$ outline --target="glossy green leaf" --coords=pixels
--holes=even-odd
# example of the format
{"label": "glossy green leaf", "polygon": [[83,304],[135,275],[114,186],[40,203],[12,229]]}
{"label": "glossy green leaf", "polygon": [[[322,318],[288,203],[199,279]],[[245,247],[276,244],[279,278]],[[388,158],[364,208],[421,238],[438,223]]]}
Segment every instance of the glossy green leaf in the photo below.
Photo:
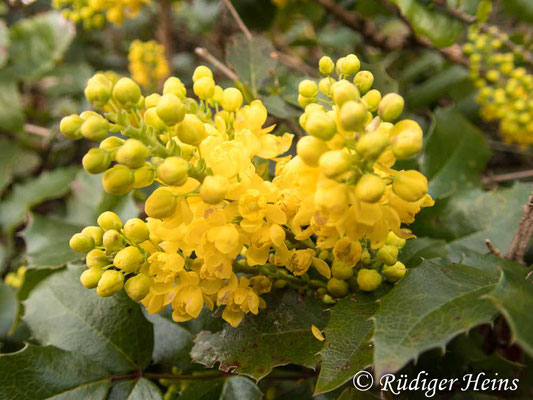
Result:
{"label": "glossy green leaf", "polygon": [[254,382],[247,378],[240,376],[235,376],[223,379],[211,379],[203,381],[190,382],[180,394],[179,399],[182,400],[259,400],[263,398],[261,391]]}
{"label": "glossy green leaf", "polygon": [[52,346],[43,347],[31,345],[27,345],[23,350],[15,353],[0,355],[0,398],[7,400],[40,400],[50,398],[65,400],[86,399],[96,400],[105,399],[111,383],[106,378],[108,373],[102,365],[78,353],[65,351]]}
{"label": "glossy green leaf", "polygon": [[9,286],[2,281],[0,281],[0,340],[6,337],[12,327],[16,317],[18,306],[18,304],[15,290],[10,286]]}
{"label": "glossy green leaf", "polygon": [[462,22],[447,14],[436,9],[430,7],[419,0],[391,0],[391,3],[395,4],[399,9],[403,16],[407,18],[412,26],[416,34],[426,37],[437,47],[442,47],[449,46],[457,42],[460,38],[463,32],[464,26]]}
{"label": "glossy green leaf", "polygon": [[435,127],[427,141],[422,164],[422,171],[429,181],[429,192],[434,198],[438,198],[479,185],[481,174],[490,155],[490,151],[482,133],[465,119],[461,114],[450,107],[449,109],[438,109],[435,114]]}
{"label": "glossy green leaf", "polygon": [[400,253],[399,260],[405,264],[409,268],[415,267],[421,264],[424,259],[446,258],[448,252],[446,247],[446,243],[444,240],[422,237],[413,239],[407,240],[406,244]]}
{"label": "glossy green leaf", "polygon": [[77,167],[66,167],[43,173],[38,178],[30,178],[25,181],[14,186],[12,191],[0,205],[0,223],[5,231],[12,229],[19,224],[23,222],[29,210],[34,206],[46,200],[56,198],[61,196],[68,192],[70,185],[79,170]]}
{"label": "glossy green leaf", "polygon": [[108,298],[102,298],[96,295],[95,291],[86,289],[78,282],[82,269],[70,267],[64,271],[56,273],[40,283],[31,293],[25,304],[25,313],[24,320],[30,328],[36,340],[43,344],[50,344],[60,348],[82,354],[99,363],[113,373],[145,368],[150,361],[153,347],[153,327],[144,317],[138,304],[130,300],[123,292]]}
{"label": "glossy green leaf", "polygon": [[493,257],[483,257],[484,262],[474,266],[457,264],[450,265],[446,262],[426,261],[418,268],[410,269],[407,275],[396,287],[383,297],[375,316],[374,351],[374,365],[376,376],[396,372],[411,360],[416,359],[422,352],[434,348],[444,348],[449,340],[461,333],[481,324],[490,322],[496,314],[496,310],[490,302],[482,297],[494,289],[498,279],[497,262]]}
{"label": "glossy green leaf", "polygon": [[16,82],[11,75],[3,71],[0,74],[0,131],[16,131],[21,130],[24,118],[21,98]]}
{"label": "glossy green leaf", "polygon": [[318,354],[323,344],[312,336],[311,325],[322,328],[327,320],[319,301],[308,297],[300,298],[294,291],[286,290],[281,293],[276,292],[266,298],[268,306],[265,310],[261,310],[257,316],[248,314],[240,326],[236,328],[226,325],[222,331],[216,333],[206,332],[201,332],[196,336],[191,354],[193,361],[211,367],[219,362],[219,369],[227,372],[231,371],[251,377],[255,379],[260,379],[267,375],[274,367],[291,363],[314,369],[319,359]]}
{"label": "glossy green leaf", "polygon": [[226,49],[227,53],[226,58],[228,63],[235,71],[241,82],[251,88],[254,95],[257,96],[258,91],[269,77],[269,70],[274,69],[277,63],[276,59],[271,56],[275,50],[269,39],[260,36],[256,36],[249,40],[242,34],[238,34],[229,39],[229,43]]}
{"label": "glossy green leaf", "polygon": [[370,319],[375,313],[378,307],[377,300],[382,293],[375,293],[369,294],[361,293],[341,300],[332,308],[330,318],[324,332],[326,340],[323,350],[321,351],[322,363],[315,391],[315,395],[333,390],[340,386],[350,379],[359,371],[363,370],[372,363],[373,355],[373,346],[370,341],[373,334],[373,323]]}
{"label": "glossy green leaf", "polygon": [[73,251],[69,245],[70,238],[76,233],[80,232],[84,226],[70,223],[57,218],[42,216],[38,214],[31,214],[28,226],[24,230],[21,235],[26,244],[26,254],[28,262],[28,266],[38,268],[50,268],[62,266],[69,262],[81,259],[84,255]]}
{"label": "glossy green leaf", "polygon": [[505,259],[499,266],[501,274],[500,279],[494,290],[486,296],[504,316],[508,323],[511,329],[514,341],[519,344],[521,348],[533,357],[533,314],[528,311],[533,310],[533,283],[531,273],[531,269]]}
{"label": "glossy green leaf", "polygon": [[21,20],[11,27],[10,34],[9,65],[19,79],[34,79],[40,77],[54,67],[55,64],[60,60],[72,41],[75,31],[73,24],[69,21],[65,19],[58,12],[48,12],[29,18]]}
{"label": "glossy green leaf", "polygon": [[149,380],[144,378],[139,379],[119,382],[113,386],[106,400],[162,400],[163,396],[159,388]]}
{"label": "glossy green leaf", "polygon": [[0,192],[8,185],[9,185],[16,176],[25,175],[31,173],[39,164],[40,160],[37,154],[32,151],[27,150],[18,145],[15,141],[5,139],[0,139]]}

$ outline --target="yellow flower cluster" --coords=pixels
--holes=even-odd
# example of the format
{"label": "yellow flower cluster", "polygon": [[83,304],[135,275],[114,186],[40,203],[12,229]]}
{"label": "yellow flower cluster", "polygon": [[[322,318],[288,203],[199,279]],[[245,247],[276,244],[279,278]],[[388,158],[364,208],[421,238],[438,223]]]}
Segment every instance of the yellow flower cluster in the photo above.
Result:
{"label": "yellow flower cluster", "polygon": [[487,121],[498,120],[500,133],[505,142],[518,144],[523,147],[533,145],[533,98],[532,94],[533,86],[533,76],[521,67],[516,67],[516,55],[511,51],[506,51],[502,38],[506,39],[506,34],[499,32],[497,27],[491,27],[487,33],[481,33],[478,26],[474,25],[470,27],[468,35],[469,42],[463,46],[464,52],[469,55],[470,63],[470,75],[479,91],[476,99],[481,106],[480,116]]}
{"label": "yellow flower cluster", "polygon": [[164,47],[153,40],[145,42],[136,40],[131,43],[128,56],[129,62],[129,68],[132,78],[136,82],[142,87],[148,89],[158,88],[169,75],[169,66],[165,54]]}
{"label": "yellow flower cluster", "polygon": [[[291,147],[293,135],[286,133],[280,136],[272,134],[274,126],[266,126],[268,111],[259,99],[243,106],[243,94],[236,88],[223,89],[215,83],[212,73],[207,67],[199,66],[193,74],[193,91],[198,100],[188,97],[186,88],[178,78],[167,78],[162,93],[143,97],[137,84],[127,77],[114,81],[99,73],[89,80],[85,93],[87,98],[103,115],[90,111],[63,118],[60,132],[72,139],[86,138],[100,143],[99,147],[91,149],[83,159],[84,168],[91,173],[103,173],[102,183],[107,192],[121,195],[156,182],[160,184],[145,201],[146,222],[136,218],[123,223],[117,215],[107,211],[98,218],[98,226],[90,226],[72,237],[70,245],[77,252],[86,253],[87,270],[81,276],[81,283],[104,297],[123,289],[153,313],[172,305],[174,321],[186,321],[197,317],[204,306],[223,308],[222,317],[233,326],[239,325],[246,313],[256,314],[267,305],[261,295],[288,285],[301,290],[314,290],[327,304],[355,289],[373,291],[382,283],[382,277],[394,283],[405,274],[405,266],[397,261],[398,251],[412,234],[400,225],[413,222],[419,208],[431,205],[426,178],[416,171],[396,171],[391,168],[395,160],[412,157],[422,149],[422,128],[413,120],[403,120],[393,124],[403,111],[403,99],[395,94],[382,95],[372,88],[373,75],[367,71],[359,71],[359,60],[353,54],[337,61],[338,80],[331,75],[335,66],[331,59],[322,57],[319,69],[327,76],[318,83],[307,80],[300,84],[300,102],[306,109],[299,122],[309,134],[297,143],[297,157],[284,156]],[[273,178],[269,174],[269,164],[276,168]],[[127,140],[108,134],[120,132]]]}
{"label": "yellow flower cluster", "polygon": [[102,28],[107,20],[115,25],[120,25],[124,22],[125,18],[135,18],[144,4],[149,4],[151,0],[52,0],[52,6],[56,9],[62,10],[62,13],[65,18],[69,19],[75,23],[81,22],[85,29],[97,29]]}

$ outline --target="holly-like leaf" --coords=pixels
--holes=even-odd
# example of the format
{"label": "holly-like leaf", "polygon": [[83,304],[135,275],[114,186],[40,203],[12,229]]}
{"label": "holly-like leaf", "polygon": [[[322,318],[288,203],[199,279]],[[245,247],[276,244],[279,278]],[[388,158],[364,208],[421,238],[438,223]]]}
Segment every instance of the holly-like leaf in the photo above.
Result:
{"label": "holly-like leaf", "polygon": [[207,381],[199,382],[191,382],[180,394],[179,399],[182,400],[253,400],[259,400],[263,398],[261,390],[250,379],[240,376],[236,376],[223,379],[211,379]]}
{"label": "holly-like leaf", "polygon": [[18,306],[15,290],[11,287],[4,283],[5,282],[0,281],[0,340],[6,337],[12,327],[16,317]]}
{"label": "holly-like leaf", "polygon": [[373,347],[370,341],[373,333],[373,323],[370,319],[375,313],[378,307],[377,300],[383,293],[375,293],[369,294],[361,293],[348,298],[341,299],[331,310],[331,315],[325,330],[326,341],[323,350],[321,351],[322,363],[320,372],[315,390],[315,395],[333,390],[340,386],[353,377],[356,372],[363,370],[372,363]]}
{"label": "holly-like leaf", "polygon": [[243,34],[237,34],[231,38],[226,49],[227,53],[226,59],[228,63],[235,71],[241,82],[251,88],[253,96],[257,97],[258,91],[269,76],[269,70],[273,69],[277,64],[277,60],[271,56],[276,51],[269,39],[261,36],[255,36],[250,40]]}
{"label": "holly-like leaf", "polygon": [[84,254],[77,253],[72,250],[69,245],[70,238],[76,233],[80,232],[84,226],[69,223],[57,218],[42,216],[38,214],[31,214],[30,221],[28,225],[21,234],[25,241],[28,266],[38,268],[53,268],[62,266],[69,262],[81,259]]}
{"label": "holly-like leaf", "polygon": [[161,391],[154,383],[144,378],[139,378],[141,379],[120,382],[114,386],[112,388],[106,400],[162,400],[163,398]]}
{"label": "holly-like leaf", "polygon": [[423,237],[414,239],[408,240],[400,253],[399,259],[409,268],[415,267],[421,264],[424,259],[446,258],[448,254],[448,250],[446,247],[446,242],[442,240]]}
{"label": "holly-like leaf", "polygon": [[21,20],[11,27],[10,32],[9,65],[19,79],[34,79],[38,78],[53,68],[57,61],[59,61],[69,46],[75,34],[75,30],[73,24],[64,18],[57,12],[50,12],[37,15],[34,17]]}
{"label": "holly-like leaf", "polygon": [[532,271],[519,264],[506,260],[502,260],[500,266],[500,279],[494,290],[486,296],[504,316],[510,326],[514,340],[531,356],[533,356],[533,314],[528,311],[533,309],[533,282],[529,273]]}
{"label": "holly-like leaf", "polygon": [[22,127],[24,116],[22,106],[22,101],[17,86],[16,82],[11,75],[3,71],[0,75],[0,130],[5,131],[19,131]]}
{"label": "holly-like leaf", "polygon": [[52,346],[41,347],[41,346],[28,345],[22,350],[15,353],[0,355],[0,398],[8,400],[38,400],[55,397],[63,399],[89,399],[94,400],[105,399],[110,386],[109,380],[105,379],[108,373],[102,365],[76,352],[68,352]]}
{"label": "holly-like leaf", "polygon": [[17,225],[24,221],[27,213],[32,207],[46,200],[62,196],[68,191],[71,183],[79,170],[76,166],[75,167],[61,168],[48,172],[42,173],[39,177],[29,179],[22,183],[13,186],[13,190],[8,196],[0,205],[0,223],[5,231],[11,230]]}
{"label": "holly-like leaf", "polygon": [[458,41],[463,32],[463,23],[452,17],[436,9],[431,9],[423,2],[419,0],[391,0],[391,3],[395,4],[399,9],[403,16],[407,18],[412,26],[416,34],[426,37],[438,48],[452,45]]}
{"label": "holly-like leaf", "polygon": [[496,310],[490,302],[482,297],[493,290],[498,280],[497,267],[499,258],[487,256],[482,258],[483,262],[475,266],[459,264],[449,265],[443,262],[427,261],[418,268],[410,269],[407,275],[397,286],[381,299],[381,303],[375,316],[374,351],[374,364],[376,375],[379,377],[386,373],[394,373],[423,352],[432,348],[444,348],[448,341],[462,332],[466,332],[476,325],[490,322],[496,314]]}
{"label": "holly-like leaf", "polygon": [[144,317],[139,306],[128,298],[123,292],[108,298],[102,298],[96,295],[95,291],[86,289],[79,283],[80,268],[70,267],[65,270],[54,274],[39,284],[31,293],[25,304],[25,314],[24,319],[32,331],[34,338],[42,344],[50,344],[66,350],[80,353],[99,363],[113,373],[145,368],[150,361],[153,347],[153,327]]}
{"label": "holly-like leaf", "polygon": [[158,314],[149,314],[145,317],[154,325],[154,346],[152,356],[153,363],[158,363],[177,366],[182,370],[186,369],[191,365],[189,353],[192,347],[192,334],[180,325]]}
{"label": "holly-like leaf", "polygon": [[25,175],[31,173],[38,165],[40,161],[37,154],[31,151],[24,149],[14,141],[5,139],[1,139],[0,142],[0,191],[10,184],[13,178],[20,175]]}
{"label": "holly-like leaf", "polygon": [[227,372],[231,371],[251,377],[258,380],[267,375],[274,367],[291,363],[314,369],[319,359],[318,354],[323,344],[311,334],[311,324],[320,328],[325,325],[326,317],[318,300],[307,297],[302,299],[293,291],[285,291],[282,293],[276,292],[265,298],[268,307],[256,316],[248,314],[240,326],[236,328],[226,325],[222,331],[216,333],[202,332],[195,337],[194,346],[191,352],[193,361],[211,367],[219,362],[219,369]]}
{"label": "holly-like leaf", "polygon": [[490,155],[490,151],[481,131],[468,122],[460,113],[452,108],[447,109],[438,109],[435,114],[435,127],[427,142],[422,163],[422,171],[429,181],[429,193],[435,198],[441,198],[456,192],[479,186],[480,176]]}

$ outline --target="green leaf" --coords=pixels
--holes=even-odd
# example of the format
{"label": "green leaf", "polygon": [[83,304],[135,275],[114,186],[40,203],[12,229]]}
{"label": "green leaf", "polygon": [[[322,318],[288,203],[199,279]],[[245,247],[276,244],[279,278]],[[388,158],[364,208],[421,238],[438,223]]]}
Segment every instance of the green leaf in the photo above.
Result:
{"label": "green leaf", "polygon": [[261,391],[251,380],[241,376],[235,376],[224,379],[212,379],[204,381],[194,381],[188,384],[186,388],[180,393],[179,400],[259,400],[263,398]]}
{"label": "green leaf", "polygon": [[460,38],[463,32],[464,27],[463,23],[451,16],[436,9],[432,9],[419,0],[391,0],[391,2],[397,6],[402,14],[409,20],[416,34],[426,37],[438,48],[449,46],[457,42]]}
{"label": "green leaf", "polygon": [[15,290],[11,287],[6,284],[2,281],[0,281],[0,340],[4,339],[8,334],[15,320],[17,314],[18,304]]}
{"label": "green leaf", "polygon": [[410,240],[407,240],[406,244],[402,250],[401,250],[399,259],[409,268],[418,267],[424,259],[445,258],[447,257],[448,252],[446,248],[446,242],[442,240],[423,237]]}
{"label": "green leaf", "polygon": [[43,344],[51,344],[60,348],[82,354],[99,363],[113,373],[124,372],[134,369],[143,369],[149,364],[153,346],[153,327],[144,317],[139,305],[130,300],[123,292],[108,298],[102,298],[96,295],[95,291],[86,289],[79,283],[80,269],[71,267],[64,271],[53,274],[34,289],[25,303],[25,314],[24,319],[30,328],[36,340]]}
{"label": "green leaf", "polygon": [[297,118],[299,114],[298,110],[283,100],[280,96],[276,95],[270,95],[262,98],[261,100],[267,109],[269,114],[282,119],[293,119]]}
{"label": "green leaf", "polygon": [[69,21],[65,19],[58,12],[47,12],[31,18],[22,19],[10,28],[10,54],[9,65],[19,79],[35,79],[50,71],[61,58],[69,46],[75,34],[75,30],[73,24]]}
{"label": "green leaf", "polygon": [[226,58],[228,63],[235,71],[241,82],[252,89],[252,93],[256,98],[258,91],[269,77],[269,70],[274,69],[277,64],[277,60],[271,56],[275,50],[270,40],[261,36],[255,36],[249,41],[244,34],[238,34],[231,37],[226,50],[227,53]]}
{"label": "green leaf", "polygon": [[28,179],[22,183],[15,185],[12,191],[0,205],[0,224],[3,225],[4,231],[11,230],[19,224],[24,221],[27,213],[32,207],[44,201],[62,196],[68,191],[71,183],[79,170],[77,167],[66,167],[47,172],[42,173],[39,177]]}
{"label": "green leaf", "polygon": [[520,345],[523,350],[533,357],[533,315],[529,311],[533,310],[533,284],[530,274],[531,270],[519,264],[503,259],[499,267],[501,274],[500,279],[494,290],[486,296],[504,316],[508,323],[511,329],[514,341]]}
{"label": "green leaf", "polygon": [[12,179],[16,176],[29,174],[39,165],[40,160],[37,154],[31,151],[22,148],[13,140],[2,139],[0,142],[0,191],[3,191],[4,188],[11,183]]}
{"label": "green leaf", "polygon": [[505,0],[501,5],[505,11],[509,14],[518,18],[523,21],[529,22],[533,22],[533,4],[528,0]]}
{"label": "green leaf", "polygon": [[307,297],[303,299],[293,292],[289,290],[275,293],[265,299],[268,306],[265,310],[261,310],[257,316],[247,315],[244,321],[236,328],[226,325],[222,331],[217,333],[201,332],[196,336],[191,354],[193,361],[211,367],[220,362],[219,369],[226,372],[232,371],[241,374],[246,375],[258,380],[267,375],[274,367],[291,363],[314,369],[319,359],[317,355],[323,345],[311,334],[311,326],[324,327],[326,317],[318,300]]}
{"label": "green leaf", "polygon": [[7,60],[8,56],[9,39],[8,34],[8,29],[6,24],[2,19],[0,22],[0,68],[2,68],[5,64]]}
{"label": "green leaf", "polygon": [[180,325],[158,314],[149,314],[145,317],[154,325],[154,346],[152,356],[153,363],[158,363],[170,365],[176,365],[182,370],[186,369],[191,365],[189,353],[192,347],[192,334]]}
{"label": "green leaf", "polygon": [[422,166],[422,171],[429,181],[429,193],[435,198],[440,198],[455,192],[478,186],[480,181],[480,176],[490,156],[490,151],[483,135],[477,128],[472,125],[458,112],[452,108],[447,109],[438,109],[435,114],[435,127],[426,144]]}
{"label": "green leaf", "polygon": [[162,400],[163,398],[161,391],[154,383],[144,378],[139,378],[141,379],[120,382],[113,387],[110,392],[106,400]]}
{"label": "green leaf", "polygon": [[70,248],[69,243],[70,238],[76,233],[80,232],[84,226],[75,224],[71,224],[60,219],[38,215],[32,212],[28,225],[21,234],[26,244],[26,253],[28,266],[38,268],[53,268],[62,266],[69,262],[81,259],[85,256],[75,252]]}
{"label": "green leaf", "polygon": [[526,203],[532,187],[527,184],[515,184],[512,188],[499,190],[485,191],[478,189],[463,191],[454,196],[437,201],[436,205],[422,212],[413,226],[413,231],[419,236],[425,236],[447,240],[452,248],[456,249],[467,248],[482,253],[487,253],[485,240],[489,239],[495,247],[505,252],[511,242],[522,215],[522,206]]}
{"label": "green leaf", "polygon": [[370,342],[373,334],[373,323],[370,319],[375,313],[378,308],[377,300],[382,293],[362,294],[342,299],[331,309],[331,315],[324,332],[326,339],[324,347],[321,352],[322,364],[315,390],[315,395],[333,390],[340,386],[353,377],[355,373],[368,367],[372,362],[373,346]]}
{"label": "green leaf", "polygon": [[19,131],[22,127],[24,117],[22,107],[22,101],[18,89],[17,84],[10,74],[8,74],[2,71],[0,74],[0,130],[5,131]]}
{"label": "green leaf", "polygon": [[52,397],[63,400],[88,399],[94,400],[105,399],[111,383],[106,379],[107,373],[103,366],[78,353],[68,352],[52,346],[43,347],[31,345],[27,345],[23,350],[15,353],[0,355],[0,398],[8,400],[22,399],[27,400],[39,400]]}
{"label": "green leaf", "polygon": [[396,372],[411,360],[416,359],[422,352],[434,348],[444,348],[449,340],[461,333],[466,332],[477,325],[490,322],[497,312],[490,302],[482,297],[494,289],[498,279],[497,268],[498,258],[489,256],[481,258],[484,262],[479,265],[471,266],[432,261],[425,261],[422,266],[409,270],[407,275],[397,286],[381,299],[381,303],[375,316],[374,351],[374,365],[377,376]]}

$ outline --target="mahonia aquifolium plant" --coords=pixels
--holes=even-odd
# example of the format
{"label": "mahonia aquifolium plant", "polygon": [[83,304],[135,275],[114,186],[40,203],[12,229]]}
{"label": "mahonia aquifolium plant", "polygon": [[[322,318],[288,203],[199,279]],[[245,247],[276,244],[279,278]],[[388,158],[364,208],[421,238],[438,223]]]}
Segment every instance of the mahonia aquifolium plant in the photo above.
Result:
{"label": "mahonia aquifolium plant", "polygon": [[163,46],[153,40],[145,42],[136,40],[131,43],[128,56],[129,62],[129,70],[134,81],[144,88],[149,89],[157,88],[169,74],[169,66],[165,55],[165,51]]}
{"label": "mahonia aquifolium plant", "polygon": [[[104,212],[97,220],[98,226],[88,226],[71,238],[70,245],[77,252],[86,253],[87,270],[81,275],[81,283],[88,288],[95,288],[99,296],[111,296],[123,288],[132,299],[139,301],[152,313],[160,312],[171,303],[174,321],[185,321],[197,317],[204,305],[224,307],[222,317],[233,326],[239,325],[246,313],[256,314],[267,305],[261,295],[288,285],[301,291],[312,290],[327,304],[353,290],[374,291],[383,281],[396,282],[405,275],[405,266],[397,260],[398,252],[413,235],[401,225],[412,223],[420,208],[434,204],[427,192],[427,179],[415,170],[399,171],[392,169],[394,162],[415,156],[422,148],[422,128],[413,120],[396,121],[403,111],[404,99],[396,93],[383,95],[372,87],[373,74],[360,70],[360,62],[354,54],[333,62],[328,56],[320,59],[319,70],[325,77],[319,81],[303,80],[299,87],[299,101],[305,109],[299,122],[308,134],[298,141],[296,157],[285,156],[293,140],[293,134],[273,135],[274,126],[265,126],[268,111],[259,99],[243,106],[243,96],[237,88],[223,89],[216,85],[211,71],[205,66],[198,67],[193,74],[193,90],[198,100],[188,97],[184,84],[176,77],[167,78],[162,92],[143,97],[139,86],[128,77],[113,81],[101,73],[89,79],[85,93],[87,98],[101,113],[90,111],[66,117],[60,122],[61,133],[72,139],[84,138],[101,143],[84,155],[83,166],[89,173],[104,173],[102,180],[105,191],[119,196],[156,182],[160,185],[145,202],[146,221],[136,218],[124,222],[113,212]],[[275,177],[268,176],[268,162],[275,164]],[[120,132],[124,138],[111,135]]]}
{"label": "mahonia aquifolium plant", "polygon": [[516,55],[511,51],[506,49],[501,37],[506,38],[506,34],[499,32],[497,27],[490,27],[487,33],[481,32],[478,25],[473,25],[469,28],[468,41],[463,47],[464,52],[469,55],[470,65],[470,76],[479,90],[476,99],[481,106],[480,116],[487,121],[499,120],[499,130],[505,142],[517,144],[524,147],[533,145],[533,98],[532,94],[533,86],[533,75],[529,74],[524,67],[516,67]]}
{"label": "mahonia aquifolium plant", "polygon": [[52,0],[53,7],[62,11],[62,15],[75,23],[82,23],[85,29],[101,29],[105,24],[106,20],[115,25],[121,25],[126,18],[135,18],[144,4],[150,4],[151,0]]}

